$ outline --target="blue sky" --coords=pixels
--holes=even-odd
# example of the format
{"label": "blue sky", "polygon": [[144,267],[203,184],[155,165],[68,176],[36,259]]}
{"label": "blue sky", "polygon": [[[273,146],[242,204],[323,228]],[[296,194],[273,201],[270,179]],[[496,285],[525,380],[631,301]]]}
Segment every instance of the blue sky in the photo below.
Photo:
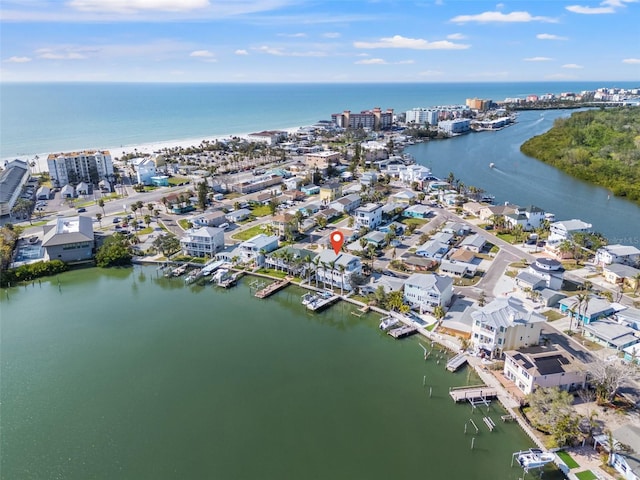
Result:
{"label": "blue sky", "polygon": [[0,9],[0,78],[4,81],[144,81],[183,82],[474,82],[547,81],[640,81],[640,0],[569,1],[518,1],[499,3],[476,0],[370,0],[3,0]]}

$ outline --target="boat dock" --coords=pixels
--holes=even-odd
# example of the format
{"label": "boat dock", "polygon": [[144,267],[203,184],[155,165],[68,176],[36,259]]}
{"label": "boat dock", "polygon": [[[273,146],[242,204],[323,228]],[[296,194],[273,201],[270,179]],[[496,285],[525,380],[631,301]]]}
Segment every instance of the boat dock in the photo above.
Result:
{"label": "boat dock", "polygon": [[417,327],[405,325],[400,327],[389,330],[387,334],[397,339],[403,338],[414,334],[418,331]]}
{"label": "boat dock", "polygon": [[260,298],[267,298],[267,297],[289,285],[291,280],[289,278],[285,278],[278,281],[273,282],[264,288],[263,288],[255,293],[255,297]]}
{"label": "boat dock", "polygon": [[454,402],[467,401],[471,402],[472,404],[478,402],[484,403],[489,399],[497,397],[497,389],[485,386],[471,386],[469,387],[465,387],[451,388],[449,393]]}
{"label": "boat dock", "polygon": [[465,353],[460,353],[449,360],[446,365],[447,370],[451,372],[454,372],[467,362],[467,357]]}
{"label": "boat dock", "polygon": [[321,294],[316,296],[312,299],[306,304],[307,309],[313,311],[318,311],[332,304],[337,301],[340,297],[339,295],[335,295],[331,292],[325,292]]}

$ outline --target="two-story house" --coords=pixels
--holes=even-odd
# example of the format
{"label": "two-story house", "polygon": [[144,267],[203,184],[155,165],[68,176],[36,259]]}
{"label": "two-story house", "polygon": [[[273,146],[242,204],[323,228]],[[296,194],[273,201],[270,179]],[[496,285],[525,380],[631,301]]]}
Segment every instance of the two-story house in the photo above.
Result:
{"label": "two-story house", "polygon": [[372,230],[381,224],[382,220],[382,215],[383,205],[376,203],[370,203],[359,207],[354,212],[354,226],[356,229],[365,228]]}
{"label": "two-story house", "polygon": [[633,246],[630,246],[618,244],[607,245],[598,249],[595,258],[596,263],[601,265],[620,264],[632,266],[636,266],[640,265],[640,249]]}
{"label": "two-story house", "polygon": [[361,197],[358,193],[349,194],[330,203],[329,207],[334,209],[339,212],[349,214],[359,207],[361,203]]}
{"label": "two-story house", "polygon": [[575,233],[586,233],[592,228],[592,224],[576,219],[559,221],[550,224],[550,234],[548,240],[551,243],[560,242],[564,240],[570,240]]}
{"label": "two-story house", "polygon": [[94,238],[93,224],[90,217],[82,216],[76,216],[72,217],[59,217],[43,226],[43,235],[42,246],[44,249],[44,260],[48,261],[53,260],[60,260],[64,262],[80,262],[92,260],[95,245]]}
{"label": "two-story house", "polygon": [[563,390],[572,391],[581,389],[585,386],[587,373],[583,363],[577,360],[570,354],[557,346],[548,347],[540,346],[534,346],[526,348],[505,351],[504,376],[515,384],[524,395],[530,394],[537,388],[547,388],[556,387]]}
{"label": "two-story house", "polygon": [[530,231],[539,228],[545,218],[545,211],[535,206],[531,205],[526,207],[518,207],[514,213],[505,215],[505,222],[513,228],[517,225],[521,225],[525,231]]}
{"label": "two-story house", "polygon": [[433,313],[434,309],[438,306],[445,308],[450,305],[453,294],[453,280],[451,277],[434,274],[413,273],[406,281],[404,287],[404,301],[406,302],[421,313],[428,312]]}
{"label": "two-story house", "polygon": [[319,198],[321,202],[325,205],[339,198],[342,194],[341,187],[340,183],[336,182],[331,182],[320,186],[319,194]]}
{"label": "two-story house", "polygon": [[511,350],[538,344],[542,328],[546,320],[544,316],[532,310],[528,310],[520,299],[513,297],[497,298],[488,304],[471,313],[472,321],[472,333],[471,340],[476,350],[484,352],[491,357],[501,357],[504,351]]}
{"label": "two-story house", "polygon": [[516,284],[521,288],[541,289],[548,288],[554,290],[561,290],[563,283],[565,270],[561,263],[557,260],[549,258],[542,257],[537,259],[524,270],[519,273],[516,278]]}
{"label": "two-story house", "polygon": [[191,229],[187,230],[184,236],[180,239],[180,243],[183,253],[186,255],[197,257],[213,257],[216,253],[224,248],[224,229],[213,227],[200,227],[202,228]]}
{"label": "two-story house", "polygon": [[240,257],[243,262],[255,261],[257,265],[264,265],[264,255],[277,249],[278,247],[278,235],[268,236],[263,234],[259,234],[239,244],[238,251]]}
{"label": "two-story house", "polygon": [[290,238],[295,238],[298,234],[299,231],[298,222],[295,216],[289,213],[284,213],[272,216],[272,224],[277,234],[281,239]]}
{"label": "two-story house", "polygon": [[359,257],[346,253],[341,252],[337,256],[332,249],[325,249],[312,260],[315,265],[317,283],[326,284],[349,291],[352,289],[351,277],[355,274],[360,274],[362,270],[362,265]]}

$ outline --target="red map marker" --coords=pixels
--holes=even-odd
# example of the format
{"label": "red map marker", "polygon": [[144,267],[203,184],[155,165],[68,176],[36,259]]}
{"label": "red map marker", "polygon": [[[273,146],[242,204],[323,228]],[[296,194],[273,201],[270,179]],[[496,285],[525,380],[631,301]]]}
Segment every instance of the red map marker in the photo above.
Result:
{"label": "red map marker", "polygon": [[334,231],[330,236],[330,240],[334,250],[337,256],[339,254],[341,249],[344,242],[344,238],[343,234],[339,231]]}

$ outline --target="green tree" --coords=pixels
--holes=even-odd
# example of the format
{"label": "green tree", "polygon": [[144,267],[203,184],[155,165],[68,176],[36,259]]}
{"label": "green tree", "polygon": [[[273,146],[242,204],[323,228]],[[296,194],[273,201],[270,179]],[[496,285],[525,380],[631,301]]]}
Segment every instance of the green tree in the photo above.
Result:
{"label": "green tree", "polygon": [[209,188],[206,181],[202,181],[197,184],[197,194],[198,208],[204,212],[207,206],[207,203]]}
{"label": "green tree", "polygon": [[98,201],[98,205],[102,210],[102,215],[105,216],[105,212],[104,208],[105,204],[104,199],[100,198]]}
{"label": "green tree", "polygon": [[98,250],[96,254],[96,262],[98,267],[105,267],[129,265],[131,262],[130,244],[128,239],[123,235],[119,233],[115,233],[115,234],[107,238]]}

